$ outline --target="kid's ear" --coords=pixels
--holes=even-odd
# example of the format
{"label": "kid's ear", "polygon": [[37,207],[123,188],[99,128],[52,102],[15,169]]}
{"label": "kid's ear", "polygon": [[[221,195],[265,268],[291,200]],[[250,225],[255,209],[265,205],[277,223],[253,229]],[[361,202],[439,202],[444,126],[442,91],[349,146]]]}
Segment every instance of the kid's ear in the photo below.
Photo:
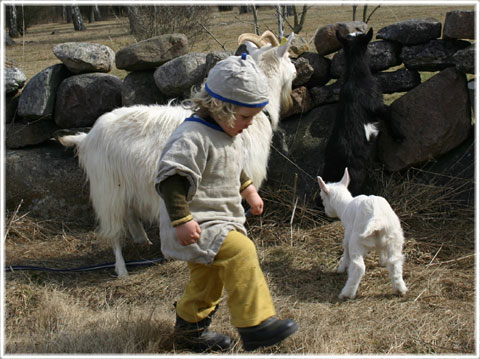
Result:
{"label": "kid's ear", "polygon": [[344,176],[343,177],[340,182],[348,188],[348,186],[350,182],[350,178],[348,170],[348,168],[345,168]]}
{"label": "kid's ear", "polygon": [[317,176],[317,180],[320,187],[323,192],[327,195],[329,194],[328,188],[327,187],[325,183],[321,177],[319,176]]}

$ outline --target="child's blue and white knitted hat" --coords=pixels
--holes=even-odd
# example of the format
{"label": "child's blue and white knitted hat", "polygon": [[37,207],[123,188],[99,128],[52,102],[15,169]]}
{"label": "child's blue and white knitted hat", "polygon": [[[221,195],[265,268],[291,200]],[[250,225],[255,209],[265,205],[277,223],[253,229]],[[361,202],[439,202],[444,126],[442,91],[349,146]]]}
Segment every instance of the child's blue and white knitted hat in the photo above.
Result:
{"label": "child's blue and white knitted hat", "polygon": [[206,91],[213,97],[222,101],[227,102],[246,107],[263,107],[268,104],[268,80],[262,71],[255,62],[252,57],[244,53],[240,56],[231,56],[217,63],[209,72],[205,86]]}

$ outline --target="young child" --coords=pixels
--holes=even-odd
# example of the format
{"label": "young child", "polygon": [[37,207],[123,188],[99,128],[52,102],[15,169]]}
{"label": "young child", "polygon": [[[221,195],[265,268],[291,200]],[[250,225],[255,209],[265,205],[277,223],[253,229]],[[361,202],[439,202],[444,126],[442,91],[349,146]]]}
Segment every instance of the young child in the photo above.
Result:
{"label": "young child", "polygon": [[292,320],[279,320],[274,317],[275,311],[271,296],[259,263],[255,245],[246,235],[244,211],[241,202],[243,197],[250,206],[252,214],[259,215],[263,212],[263,202],[252,183],[243,170],[243,157],[242,138],[238,135],[252,124],[254,116],[259,113],[268,102],[268,80],[249,55],[241,56],[231,56],[221,61],[210,71],[205,84],[192,98],[194,115],[186,120],[173,132],[162,153],[155,185],[165,204],[165,214],[160,220],[160,233],[163,253],[167,257],[187,261],[190,273],[190,278],[183,295],[176,305],[175,337],[178,342],[196,351],[227,350],[231,345],[232,340],[229,336],[209,331],[208,327],[225,288],[228,295],[227,305],[231,316],[231,322],[238,330],[245,350],[250,351],[259,347],[274,345],[297,331],[298,325]]}

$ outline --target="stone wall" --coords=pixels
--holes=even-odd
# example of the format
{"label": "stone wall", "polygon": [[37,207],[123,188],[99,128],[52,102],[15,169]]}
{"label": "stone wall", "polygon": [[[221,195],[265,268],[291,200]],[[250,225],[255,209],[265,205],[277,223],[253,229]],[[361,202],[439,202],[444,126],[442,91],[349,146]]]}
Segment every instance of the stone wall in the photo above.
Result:
{"label": "stone wall", "polygon": [[[191,87],[200,85],[215,63],[231,54],[227,52],[187,53],[188,43],[183,34],[169,34],[146,40],[119,50],[116,54],[107,46],[87,43],[62,43],[52,49],[61,62],[43,70],[26,83],[25,75],[17,68],[8,65],[5,70],[6,108],[6,190],[7,208],[14,208],[22,198],[24,208],[40,215],[53,212],[50,207],[72,220],[78,219],[78,212],[70,207],[75,204],[84,213],[88,195],[83,184],[79,186],[78,179],[84,180],[72,151],[63,149],[53,138],[58,134],[92,126],[100,115],[117,107],[138,104],[165,104],[170,98],[188,98]],[[389,171],[399,171],[443,155],[463,144],[472,134],[472,117],[466,75],[474,73],[475,46],[470,40],[475,38],[474,13],[470,11],[455,11],[447,14],[443,24],[435,19],[418,19],[400,22],[378,30],[377,40],[370,43],[371,68],[386,94],[401,92],[402,96],[391,105],[393,119],[398,122],[408,136],[403,144],[394,143],[385,133],[379,137],[378,156]],[[269,168],[270,185],[290,185],[295,173],[299,174],[303,191],[307,196],[314,189],[313,178],[322,171],[323,150],[334,119],[344,65],[343,51],[335,36],[335,30],[350,32],[367,30],[367,24],[360,22],[335,23],[317,30],[314,41],[316,52],[309,50],[302,38],[297,38],[291,51],[298,74],[292,95],[295,105],[289,113],[284,113],[280,128],[276,135]],[[123,80],[108,73],[114,65],[130,72]],[[420,72],[436,72],[429,80],[422,83]],[[52,178],[59,178],[56,185]]]}

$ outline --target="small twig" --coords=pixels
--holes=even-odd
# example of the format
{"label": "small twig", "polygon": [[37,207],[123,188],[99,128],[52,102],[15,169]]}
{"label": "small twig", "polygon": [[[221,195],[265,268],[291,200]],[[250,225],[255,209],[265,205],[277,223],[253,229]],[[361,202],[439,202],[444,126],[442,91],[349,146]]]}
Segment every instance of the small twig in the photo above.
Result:
{"label": "small twig", "polygon": [[207,28],[202,24],[200,24],[205,31],[226,51],[229,51],[225,48],[224,44],[221,43]]}
{"label": "small twig", "polygon": [[298,197],[297,197],[295,202],[291,217],[290,221],[290,225],[291,241],[291,245],[293,248],[293,222],[298,201]]}
{"label": "small twig", "polygon": [[427,266],[427,267],[431,266],[433,262],[436,258],[439,253],[443,247],[443,242],[442,244],[439,249],[438,249],[436,253],[430,262]]}
{"label": "small twig", "polygon": [[437,263],[433,263],[430,265],[441,265],[456,262],[475,256],[475,254],[472,254],[458,258],[446,261]]}
{"label": "small twig", "polygon": [[10,228],[12,224],[15,220],[22,204],[23,203],[23,199],[21,199],[19,204],[16,208],[9,222],[6,227],[4,238],[4,240],[6,240],[8,236]]}
{"label": "small twig", "polygon": [[416,302],[423,294],[427,289],[426,287],[415,299],[413,302]]}

